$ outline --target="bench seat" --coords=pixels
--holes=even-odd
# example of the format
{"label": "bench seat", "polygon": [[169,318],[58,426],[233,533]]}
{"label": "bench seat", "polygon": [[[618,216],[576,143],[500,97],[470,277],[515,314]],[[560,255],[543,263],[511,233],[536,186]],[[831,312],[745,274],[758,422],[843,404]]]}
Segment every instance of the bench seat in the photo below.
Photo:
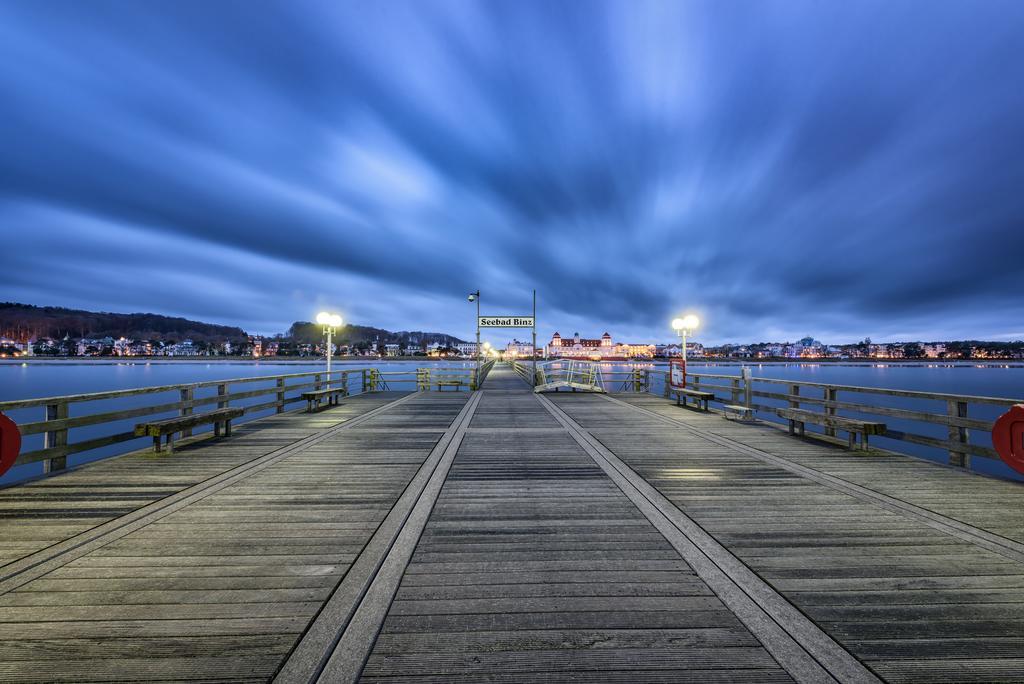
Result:
{"label": "bench seat", "polygon": [[154,440],[154,452],[161,452],[161,446],[160,441],[162,436],[166,436],[167,451],[173,453],[173,434],[191,429],[196,426],[213,423],[215,436],[220,436],[223,424],[225,437],[231,435],[231,421],[242,416],[245,410],[239,408],[223,408],[206,412],[136,424],[134,430],[135,436],[151,436]]}
{"label": "bench seat", "polygon": [[754,415],[754,408],[742,405],[722,405],[727,418],[728,417],[735,415],[737,419],[744,421],[751,421],[755,420]]}
{"label": "bench seat", "polygon": [[323,399],[328,399],[328,406],[335,406],[340,405],[340,397],[348,394],[343,386],[337,388],[329,388],[304,392],[301,394],[301,398],[307,401],[307,412],[313,412],[314,408],[319,409]]}
{"label": "bench seat", "polygon": [[671,388],[670,395],[675,394],[678,405],[688,407],[687,398],[695,399],[696,407],[704,411],[709,411],[709,402],[715,398],[714,393],[690,389],[679,389]]}
{"label": "bench seat", "polygon": [[454,387],[458,391],[464,386],[469,385],[463,377],[448,377],[450,378],[440,377],[435,382],[438,388],[438,391],[443,391],[443,387]]}
{"label": "bench seat", "polygon": [[861,450],[868,450],[869,435],[884,435],[887,428],[885,423],[874,422],[814,412],[809,410],[793,408],[777,408],[776,414],[789,421],[789,430],[791,434],[805,435],[805,422],[824,426],[833,429],[847,432],[849,449],[853,449],[856,444],[856,435],[861,434]]}

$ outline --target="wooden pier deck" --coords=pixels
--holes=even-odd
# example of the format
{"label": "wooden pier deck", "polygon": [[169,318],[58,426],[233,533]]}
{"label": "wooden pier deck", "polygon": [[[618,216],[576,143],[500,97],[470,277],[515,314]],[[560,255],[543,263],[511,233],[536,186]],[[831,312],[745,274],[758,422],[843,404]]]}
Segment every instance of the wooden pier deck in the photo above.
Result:
{"label": "wooden pier deck", "polygon": [[323,413],[285,413],[241,425],[232,438],[181,443],[173,455],[135,453],[0,491],[0,681],[574,682],[962,682],[1024,682],[1024,487],[890,454],[850,452],[826,443],[795,438],[771,426],[742,424],[684,409],[654,395],[534,394],[510,369],[495,368],[479,392],[380,392],[351,397]]}

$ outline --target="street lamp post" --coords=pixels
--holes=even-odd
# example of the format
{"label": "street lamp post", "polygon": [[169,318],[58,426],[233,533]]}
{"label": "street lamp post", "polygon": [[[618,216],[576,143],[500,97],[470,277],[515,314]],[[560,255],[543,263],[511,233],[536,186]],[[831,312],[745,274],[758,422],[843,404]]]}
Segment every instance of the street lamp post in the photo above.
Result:
{"label": "street lamp post", "polygon": [[327,338],[326,360],[327,382],[327,387],[330,388],[331,376],[332,342],[333,329],[342,326],[342,319],[340,315],[325,312],[321,312],[316,316],[316,321],[323,326],[323,332]]}
{"label": "street lamp post", "polygon": [[478,291],[468,294],[468,302],[476,302],[477,307],[476,330],[476,353],[477,372],[478,376],[481,363],[480,325],[479,327],[480,311],[480,291]]}
{"label": "street lamp post", "polygon": [[687,358],[686,340],[688,335],[692,333],[699,325],[700,322],[697,316],[690,314],[681,318],[677,318],[672,321],[672,328],[676,330],[679,335],[682,339],[682,358],[685,365]]}

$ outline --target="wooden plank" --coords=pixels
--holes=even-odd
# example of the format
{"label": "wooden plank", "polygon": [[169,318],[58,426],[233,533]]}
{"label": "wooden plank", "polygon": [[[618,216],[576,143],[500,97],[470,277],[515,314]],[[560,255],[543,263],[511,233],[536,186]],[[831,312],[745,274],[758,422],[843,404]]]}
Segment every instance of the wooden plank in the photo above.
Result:
{"label": "wooden plank", "polygon": [[[594,436],[729,548],[749,566],[849,650],[882,676],[909,680],[1013,680],[1024,675],[1006,647],[973,653],[966,647],[1020,632],[1024,623],[1024,564],[1009,553],[998,554],[973,542],[977,538],[998,540],[1005,550],[1014,548],[1010,539],[985,532],[1005,529],[984,512],[1001,500],[1011,519],[1024,495],[1019,486],[971,476],[905,458],[851,457],[828,447],[795,442],[773,428],[741,426],[721,419],[699,422],[688,416],[689,429],[653,429],[642,443],[605,426],[592,429]],[[661,410],[649,398],[631,397],[623,403],[642,406],[648,414]],[[585,415],[589,410],[584,401],[559,399],[568,411]],[[832,485],[845,481],[889,498],[857,495],[860,489]],[[963,524],[966,517],[990,526],[988,530]],[[680,419],[661,401],[672,426]],[[890,502],[909,503],[901,497],[917,502],[909,507],[883,505]],[[949,529],[929,524],[938,519],[950,521]],[[973,535],[955,534],[966,527]]]}
{"label": "wooden plank", "polygon": [[400,405],[415,395],[408,395],[404,398],[375,408],[359,416],[325,431],[317,432],[251,460],[208,479],[118,517],[0,568],[0,593],[9,591],[70,561],[170,514],[238,481],[251,476],[285,458],[331,436],[338,431],[372,418],[379,413]]}
{"label": "wooden plank", "polygon": [[834,676],[841,681],[876,682],[877,678],[854,657],[808,619],[697,524],[628,467],[613,453],[588,433],[566,413],[545,397],[539,398],[568,429],[569,433],[622,490],[655,525],[725,603],[762,642],[775,659],[797,680],[813,680]]}
{"label": "wooden plank", "polygon": [[[680,664],[687,661],[695,668],[721,667],[730,681],[742,681],[740,662],[762,682],[788,676],[665,539],[565,431],[543,433],[496,420],[493,429],[476,427],[465,436],[362,673],[363,681],[397,681],[414,676],[428,680],[557,681],[563,675],[590,681],[615,681],[622,668],[632,668],[635,680],[687,681]],[[482,406],[498,407],[511,401],[504,394],[492,400],[486,387]],[[518,378],[513,378],[534,413],[539,404]],[[714,669],[701,670],[702,681],[715,681]],[[502,381],[504,369],[496,368],[491,377]],[[715,635],[704,642],[694,638],[697,634]]]}
{"label": "wooden plank", "polygon": [[479,394],[465,403],[449,429],[438,440],[415,477],[367,545],[367,550],[338,587],[282,666],[277,677],[278,681],[308,681],[320,675],[367,594],[382,568],[430,483],[444,476],[435,474],[444,464],[445,455],[453,450],[468,424],[479,401]]}
{"label": "wooden plank", "polygon": [[[449,471],[481,396],[475,393],[453,424],[449,439],[439,455],[434,470],[415,498],[415,503],[408,512],[404,524],[394,537],[386,556],[382,558],[371,581],[366,584],[357,606],[354,601],[346,611],[349,617],[345,623],[334,627],[335,637],[329,641],[322,639],[303,639],[312,646],[305,650],[300,645],[282,668],[275,681],[309,681],[314,678],[318,681],[347,682],[356,680],[379,632],[403,574]],[[310,632],[315,638],[318,632]]]}
{"label": "wooden plank", "polygon": [[[830,447],[788,439],[776,429],[730,423],[715,415],[681,414],[665,400],[636,394],[625,403],[585,394],[552,396],[572,424],[561,423],[511,370],[496,366],[471,411],[464,395],[422,392],[381,411],[396,395],[359,397],[329,414],[283,414],[246,425],[230,442],[184,448],[175,460],[129,456],[0,493],[0,555],[17,565],[45,546],[64,547],[0,596],[0,679],[219,679],[267,681],[304,640],[322,680],[449,682],[620,681],[724,682],[855,679],[823,656],[817,670],[797,664],[738,601],[744,595],[799,611],[876,673],[895,680],[1020,680],[1024,605],[1024,562],[979,546],[978,538],[1012,551],[1024,526],[1022,488],[893,457],[850,456]],[[714,582],[710,566],[758,576],[772,592]],[[695,554],[680,530],[703,542],[710,537],[732,557]],[[222,485],[186,501],[181,492],[213,480]],[[107,536],[103,526],[113,521],[139,524]],[[150,516],[144,508],[162,500],[175,504]],[[818,635],[800,631],[796,641],[805,647]],[[366,609],[356,622],[347,617],[360,602]],[[785,609],[768,620],[787,622]],[[67,544],[76,534],[85,548]]]}
{"label": "wooden plank", "polygon": [[[317,614],[420,467],[442,433],[359,433],[360,420],[334,421],[288,455],[187,504],[80,555],[66,553],[52,560],[63,563],[42,577],[0,596],[0,635],[11,625],[19,641],[40,641],[45,648],[7,665],[4,680],[45,679],[58,669],[41,666],[39,660],[77,659],[89,679],[118,679],[140,667],[126,644],[128,665],[115,663],[102,649],[89,653],[89,640],[173,638],[174,652],[137,653],[139,662],[150,660],[150,678],[186,679],[218,676],[232,681],[257,674],[265,681],[273,674],[311,620]],[[466,399],[448,403],[442,412],[428,397],[409,395],[406,403],[421,403],[434,421],[447,412],[449,423]],[[234,635],[241,648],[223,650],[211,660],[209,637]],[[244,640],[262,635],[277,637],[263,642],[262,651],[244,647]],[[274,418],[276,424],[306,423],[296,415]],[[259,656],[261,670],[253,670],[249,658]],[[64,650],[59,642],[68,637],[77,641]],[[373,412],[363,412],[364,420],[373,419]]]}

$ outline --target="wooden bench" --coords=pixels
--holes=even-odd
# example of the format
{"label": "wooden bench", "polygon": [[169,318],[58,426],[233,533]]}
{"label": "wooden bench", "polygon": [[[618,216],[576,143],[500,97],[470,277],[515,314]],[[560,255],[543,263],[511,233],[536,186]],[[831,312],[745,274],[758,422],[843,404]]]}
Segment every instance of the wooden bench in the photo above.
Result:
{"label": "wooden bench", "polygon": [[318,411],[324,398],[328,399],[328,407],[340,405],[340,397],[346,394],[345,388],[340,387],[338,388],[329,388],[304,392],[301,394],[301,398],[307,400],[307,412],[314,412],[314,406]]}
{"label": "wooden bench", "polygon": [[231,435],[231,421],[242,416],[245,411],[240,408],[224,408],[207,412],[136,424],[134,431],[136,436],[152,436],[154,440],[154,452],[161,452],[160,438],[166,434],[166,445],[169,453],[173,453],[173,435],[200,425],[214,423],[214,436],[220,436],[223,424],[225,437]]}
{"label": "wooden bench", "polygon": [[861,444],[861,450],[868,450],[868,435],[883,435],[886,431],[886,424],[814,412],[802,409],[792,408],[777,408],[776,414],[789,421],[789,433],[794,434],[805,435],[805,422],[824,426],[831,429],[844,431],[848,433],[848,448],[853,449],[856,443],[856,434],[862,435]]}
{"label": "wooden bench", "polygon": [[461,387],[469,385],[464,376],[436,376],[435,383],[438,387],[438,391],[442,391],[446,387],[454,387],[456,391],[461,391]]}
{"label": "wooden bench", "polygon": [[734,416],[740,421],[749,422],[755,420],[753,408],[742,405],[722,405],[727,418]]}
{"label": "wooden bench", "polygon": [[672,388],[669,392],[676,395],[677,404],[688,408],[687,398],[693,398],[696,402],[698,408],[704,411],[709,411],[708,403],[715,398],[714,393],[690,389],[678,389]]}

